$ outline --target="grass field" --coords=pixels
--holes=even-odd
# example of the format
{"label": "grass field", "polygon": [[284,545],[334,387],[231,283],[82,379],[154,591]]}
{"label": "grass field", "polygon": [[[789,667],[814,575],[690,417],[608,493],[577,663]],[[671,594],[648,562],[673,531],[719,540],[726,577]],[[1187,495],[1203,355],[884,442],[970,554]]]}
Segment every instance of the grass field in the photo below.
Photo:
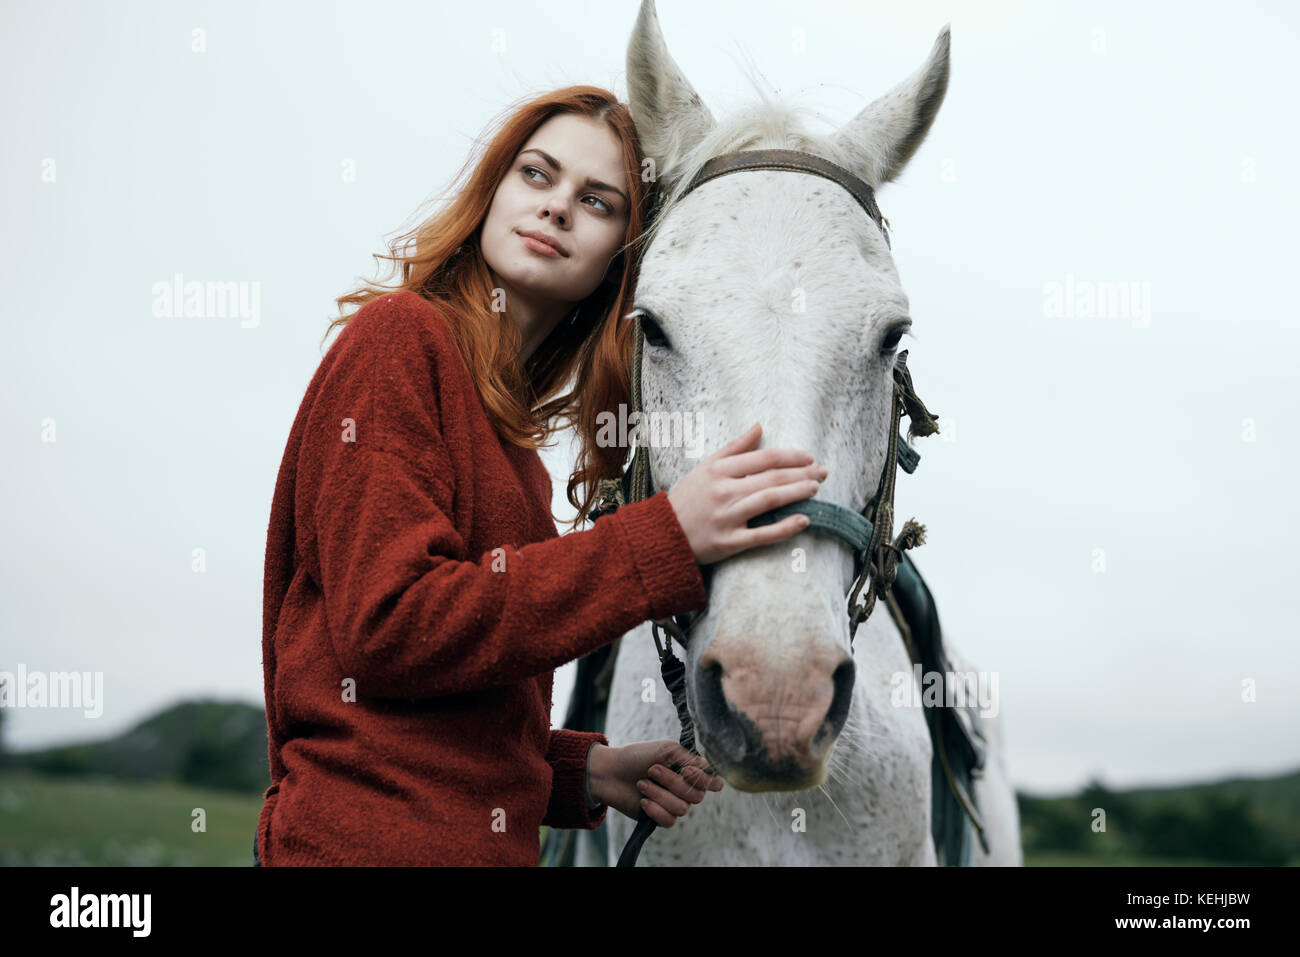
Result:
{"label": "grass field", "polygon": [[[251,866],[253,838],[262,803],[260,794],[243,797],[231,792],[157,783],[136,784],[110,779],[61,778],[26,772],[0,773],[0,865],[185,866]],[[194,831],[195,809],[203,809],[206,830]]]}
{"label": "grass field", "polygon": [[[247,703],[206,699],[178,702],[112,738],[23,752],[0,752],[0,865],[110,865],[251,866],[253,837],[269,775],[266,716],[261,709]],[[1075,793],[1061,796],[1017,794],[1027,866],[1118,866],[1300,864],[1300,769],[1278,775],[1228,778],[1171,786],[1114,791],[1095,779]],[[1106,828],[1092,830],[1097,809],[1106,811]],[[203,812],[203,830],[195,830],[197,808]]]}
{"label": "grass field", "polygon": [[[121,866],[251,866],[251,844],[261,806],[261,795],[242,797],[229,792],[167,784],[132,784],[110,779],[67,778],[24,772],[0,773],[0,866],[58,865]],[[1061,853],[1027,855],[1028,866],[1155,866],[1217,863],[1212,861],[1137,859]],[[191,827],[196,807],[206,812],[206,830],[197,832]]]}

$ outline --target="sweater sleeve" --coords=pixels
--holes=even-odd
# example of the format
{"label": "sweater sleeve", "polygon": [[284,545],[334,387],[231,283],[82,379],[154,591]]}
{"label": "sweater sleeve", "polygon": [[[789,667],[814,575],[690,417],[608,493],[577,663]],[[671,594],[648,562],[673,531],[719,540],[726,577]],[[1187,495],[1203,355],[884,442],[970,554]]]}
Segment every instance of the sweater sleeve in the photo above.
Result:
{"label": "sweater sleeve", "polygon": [[[299,459],[298,520],[308,568],[322,588],[328,633],[338,660],[360,693],[379,697],[417,699],[508,685],[550,671],[604,645],[643,622],[705,607],[707,598],[700,569],[665,491],[599,518],[591,528],[514,548],[508,544],[471,556],[453,521],[454,479],[439,429],[430,350],[402,340],[407,328],[373,320],[334,345],[341,350],[323,383],[304,431]],[[354,441],[340,441],[339,422],[351,420],[357,429]]]}
{"label": "sweater sleeve", "polygon": [[593,807],[587,803],[587,760],[590,747],[595,743],[608,746],[608,738],[597,732],[583,732],[565,729],[551,729],[546,759],[554,771],[551,795],[543,822],[548,827],[593,829],[601,825],[608,805],[600,804]]}

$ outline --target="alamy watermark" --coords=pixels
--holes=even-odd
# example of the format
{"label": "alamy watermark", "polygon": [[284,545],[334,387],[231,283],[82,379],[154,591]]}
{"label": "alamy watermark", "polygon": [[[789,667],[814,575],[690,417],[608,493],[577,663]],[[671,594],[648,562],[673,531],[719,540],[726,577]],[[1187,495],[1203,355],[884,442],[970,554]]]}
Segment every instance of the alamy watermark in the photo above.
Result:
{"label": "alamy watermark", "polygon": [[72,885],[68,894],[56,894],[50,898],[51,910],[48,923],[55,928],[130,928],[134,937],[148,937],[151,932],[151,893],[82,893],[78,885]]}
{"label": "alamy watermark", "polygon": [[1076,279],[1072,273],[1067,273],[1064,281],[1046,281],[1043,288],[1043,315],[1047,318],[1071,318],[1130,319],[1134,328],[1149,327],[1151,320],[1151,281],[1097,281]]}
{"label": "alamy watermark", "polygon": [[630,411],[626,403],[619,403],[617,415],[610,411],[602,411],[596,416],[597,425],[596,442],[599,447],[630,448],[631,439],[635,438],[637,447],[683,448],[686,456],[693,459],[699,458],[703,453],[705,415],[698,411],[690,412]]}
{"label": "alamy watermark", "polygon": [[19,664],[16,672],[0,671],[0,708],[81,708],[87,718],[99,718],[103,712],[103,672],[55,672],[29,671],[24,664]]}
{"label": "alamy watermark", "polygon": [[998,672],[971,671],[923,672],[920,664],[914,664],[912,672],[895,672],[891,677],[890,702],[894,707],[935,707],[962,708],[978,706],[980,717],[991,718],[997,715]]}
{"label": "alamy watermark", "polygon": [[243,328],[256,328],[260,323],[260,281],[185,281],[182,273],[176,273],[171,282],[159,281],[152,285],[152,315],[158,318],[239,318]]}

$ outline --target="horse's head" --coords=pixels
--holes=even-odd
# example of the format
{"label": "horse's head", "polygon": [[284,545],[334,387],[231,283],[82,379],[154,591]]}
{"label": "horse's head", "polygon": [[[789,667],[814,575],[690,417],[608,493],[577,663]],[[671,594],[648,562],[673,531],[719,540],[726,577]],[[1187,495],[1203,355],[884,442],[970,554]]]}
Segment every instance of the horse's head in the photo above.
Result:
{"label": "horse's head", "polygon": [[[846,189],[825,178],[792,171],[749,170],[707,181],[682,197],[684,188],[709,158],[739,149],[794,148],[824,157],[875,187],[896,178],[926,136],[947,89],[949,38],[945,26],[924,65],[833,134],[813,136],[796,125],[794,110],[766,102],[723,124],[717,123],[667,52],[651,0],[644,0],[627,53],[630,107],[644,150],[656,168],[664,204],[645,245],[636,300],[646,333],[642,375],[642,409],[649,420],[683,418],[700,428],[693,442],[657,444],[649,449],[654,486],[668,490],[705,455],[760,420],[763,446],[805,448],[830,470],[816,498],[860,511],[874,493],[887,453],[898,342],[909,321],[908,304],[883,232]],[[847,597],[853,579],[854,555],[840,540],[811,530],[774,545],[749,550],[705,570],[710,606],[691,631],[687,651],[687,689],[700,750],[734,787],[748,791],[804,789],[824,782],[833,745],[849,714],[856,667],[851,649]],[[886,683],[890,676],[874,673],[863,680]]]}

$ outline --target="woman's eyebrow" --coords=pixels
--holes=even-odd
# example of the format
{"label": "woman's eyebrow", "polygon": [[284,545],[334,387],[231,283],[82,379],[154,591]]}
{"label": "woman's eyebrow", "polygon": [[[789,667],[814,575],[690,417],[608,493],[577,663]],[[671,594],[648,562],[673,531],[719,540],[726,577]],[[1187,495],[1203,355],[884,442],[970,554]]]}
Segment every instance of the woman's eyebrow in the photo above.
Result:
{"label": "woman's eyebrow", "polygon": [[[630,199],[623,191],[607,183],[588,177],[584,183],[588,187],[615,193],[619,196],[630,206]],[[530,148],[521,152],[521,156],[525,153],[531,152],[536,153],[542,157],[558,172],[564,171],[562,165],[554,157],[542,150],[535,148]]]}

